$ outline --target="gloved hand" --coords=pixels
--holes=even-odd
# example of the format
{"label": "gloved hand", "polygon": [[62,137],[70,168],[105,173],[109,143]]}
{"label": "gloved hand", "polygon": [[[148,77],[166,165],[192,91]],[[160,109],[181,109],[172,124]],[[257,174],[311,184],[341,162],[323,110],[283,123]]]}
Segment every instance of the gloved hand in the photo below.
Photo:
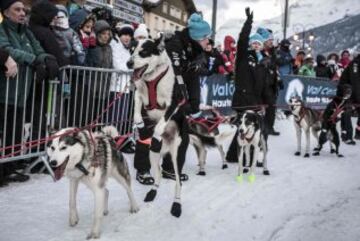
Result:
{"label": "gloved hand", "polygon": [[53,80],[58,76],[59,71],[59,67],[57,61],[55,57],[51,55],[50,55],[46,57],[44,62],[45,62],[47,73],[47,75],[48,79]]}
{"label": "gloved hand", "polygon": [[47,74],[46,67],[44,60],[38,56],[32,64],[32,66],[35,72],[35,80],[38,81],[42,81],[47,78]]}
{"label": "gloved hand", "polygon": [[207,67],[207,60],[203,54],[199,54],[194,60],[188,64],[187,68],[187,72],[190,72],[196,74],[206,75],[209,71]]}
{"label": "gloved hand", "polygon": [[248,6],[245,10],[246,15],[248,20],[251,20],[252,22],[253,18],[253,11],[250,12],[250,8]]}

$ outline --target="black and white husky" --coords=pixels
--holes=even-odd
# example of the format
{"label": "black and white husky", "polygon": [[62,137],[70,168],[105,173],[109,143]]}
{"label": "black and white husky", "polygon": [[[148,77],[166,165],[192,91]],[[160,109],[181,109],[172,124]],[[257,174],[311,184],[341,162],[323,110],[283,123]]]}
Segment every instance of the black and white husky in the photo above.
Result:
{"label": "black and white husky", "polygon": [[170,153],[175,173],[176,183],[174,201],[171,210],[171,214],[176,217],[181,216],[181,186],[177,161],[178,148],[182,140],[180,134],[179,126],[177,122],[174,118],[175,115],[180,115],[181,104],[174,101],[175,97],[174,93],[175,87],[175,76],[171,61],[165,50],[164,38],[162,34],[158,39],[154,40],[147,39],[139,41],[133,52],[131,59],[127,62],[129,67],[134,69],[132,80],[136,86],[134,112],[134,122],[137,128],[147,128],[144,124],[141,110],[145,110],[147,116],[152,120],[157,123],[154,129],[150,149],[150,156],[151,167],[154,173],[154,184],[151,190],[147,194],[145,198],[145,202],[153,201],[156,196],[160,183],[161,173],[160,160],[165,154]]}
{"label": "black and white husky", "polygon": [[190,142],[194,147],[198,158],[199,164],[199,170],[198,175],[206,176],[205,167],[207,153],[207,148],[212,148],[216,147],[219,151],[221,157],[222,165],[222,169],[226,169],[227,167],[223,145],[224,141],[231,139],[236,135],[237,129],[236,125],[232,124],[230,118],[222,117],[218,113],[214,112],[215,115],[213,121],[209,119],[209,123],[213,125],[208,126],[207,124],[196,121],[189,121],[190,136]]}
{"label": "black and white husky", "polygon": [[301,141],[302,131],[304,131],[306,139],[305,153],[304,157],[310,157],[310,131],[311,131],[318,144],[319,135],[318,134],[321,128],[320,113],[308,107],[305,107],[303,101],[298,97],[291,97],[289,101],[289,106],[291,110],[293,117],[297,140],[297,150],[294,155],[298,156],[301,155]]}
{"label": "black and white husky", "polygon": [[108,177],[112,176],[126,189],[128,197],[130,201],[130,213],[136,213],[139,209],[131,189],[131,179],[127,163],[121,152],[116,149],[116,143],[111,138],[118,134],[114,127],[105,127],[102,132],[93,133],[87,130],[80,130],[76,128],[68,128],[60,130],[53,135],[55,138],[47,144],[47,152],[50,164],[55,170],[55,177],[58,181],[64,175],[70,179],[70,196],[69,203],[70,211],[69,220],[70,226],[75,226],[79,220],[76,202],[77,191],[79,182],[84,183],[94,194],[95,199],[94,218],[93,224],[90,232],[86,239],[96,238],[100,238],[100,228],[103,215],[108,215],[108,199],[109,191],[105,188]]}
{"label": "black and white husky", "polygon": [[[267,145],[264,134],[261,127],[262,126],[261,117],[259,114],[253,111],[246,111],[239,117],[238,124],[238,135],[237,140],[239,147],[239,164],[238,175],[237,179],[240,183],[243,179],[244,167],[250,165],[250,170],[249,181],[252,182],[255,180],[255,168],[256,164],[259,160],[259,155],[262,150],[263,155],[262,159],[263,169],[263,175],[269,175],[270,173],[267,167]],[[247,164],[244,166],[244,154],[246,159]]]}

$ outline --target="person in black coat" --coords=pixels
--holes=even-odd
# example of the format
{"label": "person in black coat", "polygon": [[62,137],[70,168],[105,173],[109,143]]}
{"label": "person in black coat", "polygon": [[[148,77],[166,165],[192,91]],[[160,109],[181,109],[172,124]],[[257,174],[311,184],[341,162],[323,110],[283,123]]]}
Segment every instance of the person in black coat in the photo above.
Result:
{"label": "person in black coat", "polygon": [[[187,121],[184,115],[188,115],[195,119],[201,117],[200,104],[200,76],[208,74],[207,61],[204,51],[207,46],[209,38],[211,34],[211,29],[209,24],[203,20],[201,14],[193,13],[189,18],[187,27],[181,31],[176,31],[174,35],[166,36],[165,41],[165,49],[171,60],[176,78],[176,85],[177,93],[180,94],[182,99],[186,99],[188,101],[181,110],[185,113],[176,115],[177,121],[181,126],[179,127],[182,140],[178,150],[177,162],[181,180],[184,181],[188,180],[188,176],[181,171],[183,167],[189,142]],[[136,150],[137,157],[135,162],[142,162],[136,164],[138,173],[137,180],[143,184],[150,184],[154,181],[149,175],[150,166],[149,163],[149,147],[144,144],[137,143]],[[163,159],[162,170],[162,174],[164,178],[175,179],[173,167],[170,155],[166,155]],[[143,179],[140,173],[143,173]],[[141,149],[141,153],[137,151]],[[144,138],[140,136],[141,139],[146,139]],[[147,138],[152,137],[147,135]]]}
{"label": "person in black coat", "polygon": [[283,39],[280,43],[280,48],[277,50],[276,55],[276,63],[279,70],[279,74],[282,76],[284,75],[288,75],[293,74],[293,58],[291,54],[290,46],[291,44],[289,40],[285,39]]}
{"label": "person in black coat", "polygon": [[40,43],[45,52],[52,55],[56,58],[57,62],[60,67],[70,64],[70,59],[65,58],[61,49],[57,42],[54,32],[51,29],[50,24],[57,15],[58,11],[55,5],[45,0],[43,0],[32,7],[31,12],[29,26],[35,37]]}
{"label": "person in black coat", "polygon": [[[346,84],[349,84],[352,88],[352,93],[351,100],[356,108],[358,115],[357,125],[355,133],[355,139],[360,140],[360,55],[358,55],[348,66],[344,71],[341,76],[340,83],[339,81],[339,86]],[[342,127],[343,133],[345,130],[345,135],[342,136],[343,141],[348,144],[354,144],[351,142],[353,134],[353,130],[351,120],[351,115],[347,115],[342,118]]]}
{"label": "person in black coat", "polygon": [[[237,46],[235,69],[234,76],[235,74],[235,90],[232,103],[232,108],[239,114],[247,110],[261,110],[266,96],[265,89],[266,85],[265,81],[266,77],[266,66],[263,59],[263,55],[261,53],[261,49],[263,45],[263,39],[259,34],[255,34],[249,37],[251,31],[253,19],[253,14],[248,7],[245,10],[247,18],[239,35]],[[226,158],[228,162],[238,162],[237,136],[236,134],[229,148]],[[251,45],[249,49],[249,41]]]}
{"label": "person in black coat", "polygon": [[320,77],[329,79],[332,77],[332,73],[330,69],[327,65],[326,59],[325,56],[321,55],[317,55],[316,59],[317,63],[317,66],[315,67],[316,77]]}
{"label": "person in black coat", "polygon": [[214,46],[214,41],[211,39],[209,39],[209,42],[207,48],[205,49],[205,53],[208,65],[208,67],[207,65],[209,71],[208,75],[217,74],[224,74],[225,67],[225,63],[223,58],[221,54]]}

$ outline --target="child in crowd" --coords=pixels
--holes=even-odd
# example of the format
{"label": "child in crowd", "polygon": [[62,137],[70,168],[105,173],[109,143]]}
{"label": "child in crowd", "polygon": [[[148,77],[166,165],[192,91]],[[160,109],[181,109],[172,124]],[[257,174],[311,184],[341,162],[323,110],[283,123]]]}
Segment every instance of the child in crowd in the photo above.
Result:
{"label": "child in crowd", "polygon": [[94,31],[95,19],[92,15],[89,15],[79,27],[78,29],[78,33],[84,50],[86,54],[88,51],[88,49],[96,47],[96,36]]}

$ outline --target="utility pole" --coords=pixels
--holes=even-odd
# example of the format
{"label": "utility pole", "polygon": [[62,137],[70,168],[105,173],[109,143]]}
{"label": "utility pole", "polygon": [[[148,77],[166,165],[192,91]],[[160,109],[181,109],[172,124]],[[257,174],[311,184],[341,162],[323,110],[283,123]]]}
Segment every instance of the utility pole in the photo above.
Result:
{"label": "utility pole", "polygon": [[211,36],[214,41],[215,41],[216,26],[217,12],[217,0],[213,0],[213,4],[212,17],[212,36]]}
{"label": "utility pole", "polygon": [[285,0],[284,18],[284,24],[283,35],[284,33],[283,39],[286,39],[287,32],[288,18],[288,4],[289,0]]}

